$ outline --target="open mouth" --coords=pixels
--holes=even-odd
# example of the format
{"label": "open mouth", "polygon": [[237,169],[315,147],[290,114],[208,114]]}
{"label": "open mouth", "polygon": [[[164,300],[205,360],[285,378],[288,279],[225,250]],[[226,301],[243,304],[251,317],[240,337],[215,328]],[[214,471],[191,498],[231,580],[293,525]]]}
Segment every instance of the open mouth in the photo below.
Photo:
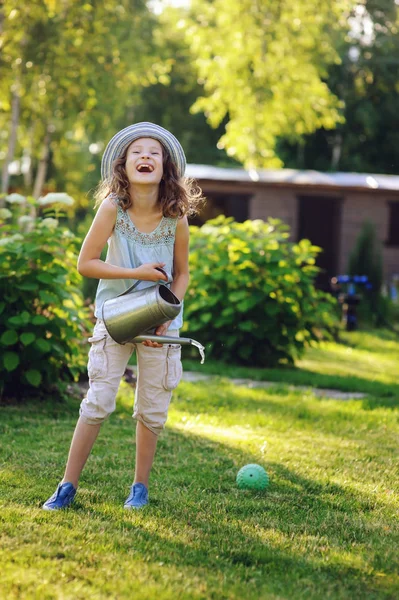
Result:
{"label": "open mouth", "polygon": [[141,173],[149,173],[153,172],[154,168],[152,165],[148,164],[140,164],[139,166],[138,164],[137,170]]}

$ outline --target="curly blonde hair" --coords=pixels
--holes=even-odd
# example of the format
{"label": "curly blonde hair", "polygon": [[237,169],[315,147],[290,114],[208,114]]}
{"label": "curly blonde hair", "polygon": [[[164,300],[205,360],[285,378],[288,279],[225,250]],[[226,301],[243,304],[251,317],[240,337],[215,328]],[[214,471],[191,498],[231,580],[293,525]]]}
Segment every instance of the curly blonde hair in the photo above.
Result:
{"label": "curly blonde hair", "polygon": [[[164,217],[180,218],[186,215],[189,217],[198,214],[200,209],[205,201],[201,189],[195,180],[188,178],[178,176],[176,167],[167,149],[161,143],[163,152],[163,176],[159,186],[159,195],[158,200]],[[112,167],[112,175],[110,179],[100,182],[94,194],[95,201],[95,209],[99,206],[105,198],[112,194],[119,199],[121,207],[125,211],[133,205],[133,200],[129,193],[129,182],[125,168],[127,149],[121,156],[115,160]]]}

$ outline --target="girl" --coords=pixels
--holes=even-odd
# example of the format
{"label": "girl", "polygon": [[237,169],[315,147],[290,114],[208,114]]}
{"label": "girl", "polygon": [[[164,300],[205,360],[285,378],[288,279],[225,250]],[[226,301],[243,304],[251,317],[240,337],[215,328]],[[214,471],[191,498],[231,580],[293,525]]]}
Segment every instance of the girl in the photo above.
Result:
{"label": "girl", "polygon": [[[115,399],[120,381],[133,350],[137,353],[138,373],[133,416],[137,421],[135,478],[124,507],[138,509],[148,504],[148,481],[155,454],[158,437],[165,423],[173,389],[178,385],[182,374],[179,345],[169,346],[147,341],[136,346],[132,344],[119,345],[110,337],[100,316],[104,301],[127,290],[134,279],[141,282],[136,289],[141,289],[167,277],[157,269],[161,268],[173,278],[172,291],[182,302],[189,282],[188,256],[189,248],[189,231],[187,215],[196,214],[202,191],[183,178],[186,162],[184,152],[179,142],[170,132],[155,124],[145,122],[129,126],[115,135],[106,147],[101,166],[102,181],[97,196],[99,208],[82,246],[78,261],[78,270],[84,276],[100,279],[96,297],[95,315],[97,320],[92,337],[88,363],[89,389],[81,404],[79,417],[72,441],[64,476],[53,495],[42,505],[45,510],[55,510],[67,507],[74,499],[80,475],[99,432],[102,422],[115,410]],[[157,328],[156,334],[178,336],[182,321],[182,310],[176,319]],[[105,262],[100,259],[101,252],[108,241],[108,250]]]}

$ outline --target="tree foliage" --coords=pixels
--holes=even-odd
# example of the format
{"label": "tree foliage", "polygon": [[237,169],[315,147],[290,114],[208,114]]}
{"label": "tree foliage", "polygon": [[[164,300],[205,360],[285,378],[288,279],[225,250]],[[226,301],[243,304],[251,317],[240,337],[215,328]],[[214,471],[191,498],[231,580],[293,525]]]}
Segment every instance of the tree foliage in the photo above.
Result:
{"label": "tree foliage", "polygon": [[265,0],[232,0],[227,3],[222,0],[194,0],[191,18],[180,22],[180,27],[186,27],[194,61],[205,92],[194,105],[193,111],[204,111],[210,123],[216,127],[228,116],[226,131],[219,144],[248,167],[282,166],[275,152],[276,140],[281,136],[294,140],[319,128],[332,129],[341,119],[340,114],[341,102],[331,92],[324,80],[327,66],[340,60],[335,48],[336,40],[346,29],[349,1],[339,0],[328,3],[317,0],[300,0],[296,2]]}
{"label": "tree foliage", "polygon": [[223,135],[225,122],[214,130],[206,121],[205,115],[201,112],[191,114],[190,109],[197,99],[203,92],[202,86],[198,83],[196,69],[194,69],[185,38],[185,32],[176,26],[181,16],[181,10],[171,7],[158,16],[158,25],[155,31],[161,58],[169,58],[171,67],[167,76],[153,85],[147,87],[142,90],[134,111],[135,119],[139,121],[152,121],[170,130],[178,137],[184,148],[188,163],[209,164],[221,166],[236,166],[240,164],[233,157],[229,157],[223,149],[217,147],[218,140]]}
{"label": "tree foliage", "polygon": [[[12,175],[11,186],[27,193],[63,189],[78,198],[77,209],[88,208],[87,191],[97,184],[103,144],[119,129],[136,120],[153,120],[176,133],[186,149],[189,161],[229,166],[244,163],[246,167],[281,166],[383,172],[396,172],[399,159],[397,67],[399,63],[398,8],[394,0],[365,1],[335,0],[330,3],[313,0],[295,2],[264,0],[193,0],[189,8],[169,9],[156,16],[143,0],[91,0],[81,3],[76,0],[36,0],[21,3],[5,0],[0,5],[0,156],[3,160],[3,173],[8,173],[8,163],[17,158],[23,165],[24,175]],[[6,190],[9,182],[2,179]]]}
{"label": "tree foliage", "polygon": [[351,17],[351,31],[335,46],[341,58],[340,63],[331,65],[328,70],[327,81],[330,89],[342,101],[344,121],[338,124],[336,130],[328,131],[322,128],[310,136],[306,136],[297,144],[285,138],[279,141],[279,154],[288,167],[379,173],[397,173],[399,161],[399,114],[397,109],[399,102],[398,74],[399,70],[399,16],[398,5],[392,0],[366,0],[354,8]]}
{"label": "tree foliage", "polygon": [[83,3],[73,0],[67,0],[61,3],[36,0],[18,5],[6,0],[2,5],[3,27],[1,35],[2,51],[0,65],[0,99],[4,126],[8,125],[12,93],[20,96],[21,116],[18,126],[19,153],[28,153],[31,159],[39,161],[44,141],[52,147],[52,160],[60,171],[71,150],[78,150],[86,142],[84,151],[87,156],[90,139],[96,135],[104,140],[114,133],[119,121],[126,116],[127,107],[132,105],[142,87],[156,82],[170,67],[168,61],[161,62],[157,59],[152,33],[155,21],[143,0],[121,0],[116,3],[111,0],[90,1]]}

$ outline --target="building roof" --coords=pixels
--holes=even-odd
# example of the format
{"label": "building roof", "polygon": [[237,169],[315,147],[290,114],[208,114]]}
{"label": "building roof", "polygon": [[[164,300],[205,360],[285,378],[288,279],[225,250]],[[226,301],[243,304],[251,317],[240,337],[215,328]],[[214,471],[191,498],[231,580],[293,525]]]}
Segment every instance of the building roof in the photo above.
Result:
{"label": "building roof", "polygon": [[384,190],[399,191],[399,175],[392,175],[361,173],[334,172],[330,173],[307,170],[284,169],[276,170],[246,170],[242,168],[228,168],[216,167],[208,165],[187,164],[186,176],[201,180],[212,180],[234,182],[296,185],[301,186],[316,186],[336,188],[351,188],[373,190]]}

